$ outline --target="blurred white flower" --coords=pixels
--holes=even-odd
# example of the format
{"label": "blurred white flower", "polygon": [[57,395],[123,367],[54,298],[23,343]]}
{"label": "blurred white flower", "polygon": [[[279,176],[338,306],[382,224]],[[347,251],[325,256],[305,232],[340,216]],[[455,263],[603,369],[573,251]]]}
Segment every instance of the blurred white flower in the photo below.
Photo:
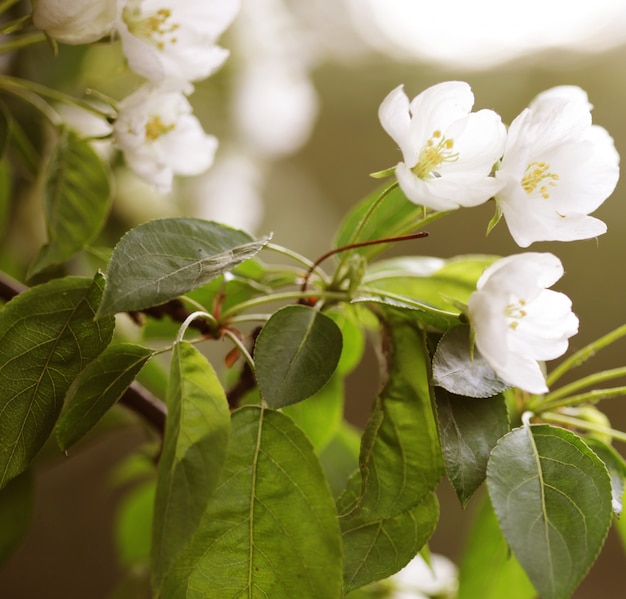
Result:
{"label": "blurred white flower", "polygon": [[167,87],[146,84],[119,103],[118,117],[114,125],[114,138],[117,146],[123,153],[128,166],[162,193],[170,192],[174,175],[197,175],[202,173],[212,165],[217,145],[217,138],[206,134],[197,118],[193,115],[190,103],[181,91]]}
{"label": "blurred white flower", "polygon": [[594,237],[607,231],[605,223],[588,215],[600,206],[615,188],[619,175],[619,158],[612,139],[604,128],[592,124],[591,107],[583,90],[574,86],[560,86],[542,93],[511,123],[504,155],[496,176],[503,186],[496,196],[512,237],[523,248],[536,241],[569,241]]}
{"label": "blurred white flower", "polygon": [[462,206],[469,207],[484,203],[498,191],[501,185],[494,177],[489,176],[494,165],[501,158],[507,133],[499,115],[490,110],[481,110],[472,114],[474,96],[468,83],[453,81],[437,84],[422,92],[410,102],[401,85],[385,98],[379,109],[379,118],[384,129],[396,142],[402,151],[403,161],[398,164],[395,170],[398,183],[408,199],[415,203],[437,210],[451,210]]}
{"label": "blurred white flower", "polygon": [[[100,157],[105,160],[109,160],[113,152],[112,142],[110,138],[113,128],[106,119],[86,110],[73,105],[58,103],[55,107],[56,111],[62,119],[64,124],[81,135],[87,138],[91,138],[91,145]],[[106,109],[108,107],[98,106],[98,108]]]}
{"label": "blurred white flower", "polygon": [[458,574],[456,566],[445,556],[437,554],[430,554],[430,565],[418,554],[407,566],[388,579],[393,589],[389,599],[426,599],[432,596],[443,597],[454,596],[458,585]]}
{"label": "blurred white flower", "polygon": [[565,294],[547,289],[563,276],[563,268],[559,259],[551,253],[535,253],[527,252],[500,259],[485,270],[477,283],[477,290],[470,296],[468,304],[470,320],[475,334],[475,344],[481,354],[502,380],[530,393],[544,393],[548,390],[539,361],[555,359],[567,350],[569,338],[578,332],[578,319],[571,310],[571,301]]}
{"label": "blurred white flower", "polygon": [[169,78],[185,81],[195,81],[206,78],[220,68],[228,56],[228,51],[216,45],[216,41],[231,23],[239,11],[239,0],[188,0],[176,2],[169,0],[128,0],[122,12],[118,27],[124,53],[132,69],[139,74],[154,82],[159,82]]}
{"label": "blurred white flower", "polygon": [[34,0],[33,5],[33,24],[39,29],[44,31],[52,38],[60,42],[68,44],[84,44],[94,42],[110,34],[115,27],[120,7],[120,0]]}

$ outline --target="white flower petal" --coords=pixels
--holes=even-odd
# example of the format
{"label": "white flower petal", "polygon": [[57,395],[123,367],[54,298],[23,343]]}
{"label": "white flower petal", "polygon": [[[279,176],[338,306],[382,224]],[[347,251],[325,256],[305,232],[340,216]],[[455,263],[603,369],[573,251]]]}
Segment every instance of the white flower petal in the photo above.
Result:
{"label": "white flower petal", "polygon": [[417,161],[418,154],[417,149],[410,145],[409,130],[410,125],[409,100],[406,94],[403,90],[403,85],[400,85],[389,93],[380,105],[378,113],[379,119],[383,128],[398,145],[402,151],[404,160],[410,164]]}

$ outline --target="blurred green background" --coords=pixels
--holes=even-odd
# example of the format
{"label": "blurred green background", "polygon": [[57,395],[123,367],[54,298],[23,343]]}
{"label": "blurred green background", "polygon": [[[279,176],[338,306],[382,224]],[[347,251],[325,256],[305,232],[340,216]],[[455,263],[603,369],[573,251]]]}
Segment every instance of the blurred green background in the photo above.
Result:
{"label": "blurred green background", "polygon": [[[378,123],[377,107],[390,90],[403,82],[410,98],[433,83],[455,79],[469,81],[476,96],[475,108],[493,108],[507,124],[542,90],[561,84],[577,84],[586,90],[594,107],[594,122],[605,127],[614,138],[619,154],[626,155],[626,45],[617,45],[602,52],[559,48],[538,50],[486,68],[428,62],[406,56],[403,60],[370,46],[347,19],[332,23],[310,13],[301,1],[282,5],[313,48],[299,66],[317,94],[317,118],[312,122],[310,136],[291,154],[253,149],[231,102],[240,85],[239,72],[256,68],[237,52],[251,43],[244,25],[237,25],[221,42],[232,51],[224,70],[198,86],[192,101],[207,130],[220,138],[219,158],[232,151],[262,165],[252,175],[262,205],[248,204],[239,216],[254,224],[254,233],[274,232],[274,241],[314,259],[329,248],[340,219],[355,203],[379,184],[367,174],[395,165],[400,153]],[[0,596],[9,599],[105,599],[119,583],[124,569],[115,557],[112,533],[114,514],[123,492],[111,484],[111,468],[135,447],[147,441],[145,430],[132,419],[121,416],[121,426],[102,427],[66,458],[57,454],[42,461],[37,470],[35,514],[29,536],[0,574]],[[601,238],[567,244],[537,243],[530,250],[554,252],[562,259],[566,274],[556,287],[570,296],[580,320],[580,332],[570,343],[572,351],[626,322],[624,268],[626,257],[626,183],[621,181],[613,195],[594,215],[608,223],[608,233]],[[63,47],[57,60],[44,45],[31,50],[6,67],[9,71],[79,94],[88,86],[119,98],[136,84],[138,80],[122,67],[118,47],[102,43],[88,50]],[[473,209],[461,210],[427,227],[429,238],[399,245],[384,255],[418,254],[445,257],[471,253],[508,254],[518,252],[503,222],[487,237],[485,231],[494,207],[487,205]],[[157,199],[142,187],[133,187],[120,171],[111,225],[103,235],[102,243],[114,243],[123,230],[146,219],[166,214],[199,213],[187,196],[191,182],[181,183],[179,198]],[[25,183],[12,209],[1,248],[3,266],[19,279],[43,238],[43,224],[35,218],[39,199]],[[575,594],[574,599],[623,598],[626,585],[625,555],[613,531],[597,563]],[[474,501],[463,514],[447,484],[441,484],[441,521],[430,548],[458,559]],[[350,421],[362,426],[378,387],[373,351],[369,351],[363,366],[351,378],[346,411]],[[582,367],[576,375],[626,365],[626,345],[619,342]],[[209,179],[203,216],[219,218],[222,203],[230,202]],[[615,428],[626,430],[626,398],[601,404]],[[252,0],[242,7],[256,17],[261,5]],[[432,24],[446,37],[446,22]],[[320,7],[332,12],[332,3],[320,3]],[[248,176],[233,169],[233,178]],[[262,110],[252,118],[263,119]]]}

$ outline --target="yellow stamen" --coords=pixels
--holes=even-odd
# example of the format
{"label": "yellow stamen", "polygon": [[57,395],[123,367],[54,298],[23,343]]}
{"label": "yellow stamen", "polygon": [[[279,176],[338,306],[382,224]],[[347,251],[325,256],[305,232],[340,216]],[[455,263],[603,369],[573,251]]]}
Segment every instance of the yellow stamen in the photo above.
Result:
{"label": "yellow stamen", "polygon": [[424,179],[440,176],[436,169],[445,162],[453,162],[458,159],[459,154],[452,151],[454,147],[454,140],[445,138],[440,130],[435,130],[421,150],[417,164],[412,169],[417,177]]}
{"label": "yellow stamen", "polygon": [[515,302],[510,303],[512,304],[507,305],[504,311],[505,315],[509,320],[508,325],[512,330],[516,330],[518,327],[522,319],[527,316],[527,312],[522,308],[526,305],[526,301],[524,299],[520,299]]}
{"label": "yellow stamen", "polygon": [[522,187],[530,196],[539,186],[539,193],[545,199],[550,199],[550,187],[555,187],[560,178],[558,174],[549,172],[550,164],[542,161],[533,161],[528,166],[521,182]]}
{"label": "yellow stamen", "polygon": [[179,29],[180,24],[171,22],[171,10],[163,8],[148,16],[141,19],[141,13],[139,9],[124,9],[124,20],[127,24],[129,30],[133,35],[147,39],[151,41],[160,49],[164,49],[166,43],[177,43],[177,38],[172,34]]}
{"label": "yellow stamen", "polygon": [[147,141],[155,141],[161,136],[167,133],[175,128],[175,124],[164,124],[159,115],[155,115],[150,118],[146,125],[145,132],[145,136]]}

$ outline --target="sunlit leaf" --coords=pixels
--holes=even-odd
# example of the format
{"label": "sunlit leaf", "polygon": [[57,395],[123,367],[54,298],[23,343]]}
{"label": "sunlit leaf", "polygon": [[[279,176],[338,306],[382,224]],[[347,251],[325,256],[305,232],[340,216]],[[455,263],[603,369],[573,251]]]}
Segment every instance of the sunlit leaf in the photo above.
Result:
{"label": "sunlit leaf", "polygon": [[130,385],[139,371],[154,352],[149,349],[135,344],[123,343],[108,346],[73,382],[66,397],[67,409],[63,412],[56,425],[56,436],[60,447],[64,452],[89,432],[122,395]]}
{"label": "sunlit leaf", "polygon": [[88,141],[79,138],[75,132],[67,131],[60,138],[47,169],[47,176],[45,184],[45,211],[47,224],[48,242],[42,249],[29,270],[28,276],[31,277],[51,266],[63,263],[79,251],[87,244],[94,240],[104,224],[109,210],[111,194],[108,171],[100,157],[96,153]]}
{"label": "sunlit leaf", "polygon": [[329,380],[336,368],[341,355],[342,345],[341,331],[332,319],[316,310],[307,306],[293,305],[278,310],[266,323],[256,341],[254,354],[257,381],[263,398],[270,407],[278,408],[304,400],[319,391]]}
{"label": "sunlit leaf", "polygon": [[129,310],[139,310],[163,303],[201,286],[255,255],[267,242],[266,238],[255,240],[246,233],[217,223],[191,218],[167,218],[147,222],[129,231],[114,248],[107,274],[107,282],[99,316]]}
{"label": "sunlit leaf", "polygon": [[500,438],[509,431],[507,407],[503,395],[498,395],[490,398],[478,399],[454,395],[441,388],[435,388],[438,421],[442,452],[447,475],[463,507],[485,479],[488,460],[491,452]]}
{"label": "sunlit leaf", "polygon": [[151,560],[154,588],[158,589],[176,558],[193,536],[217,485],[225,462],[230,432],[230,413],[225,393],[213,369],[206,359],[194,346],[187,342],[176,343],[173,351],[167,399],[168,413],[162,451],[158,467]]}
{"label": "sunlit leaf", "polygon": [[19,545],[28,530],[31,520],[34,502],[34,488],[32,474],[29,470],[12,479],[0,492],[0,537],[0,565],[4,564]]}
{"label": "sunlit leaf", "polygon": [[472,524],[459,566],[459,586],[457,599],[533,599],[538,595],[524,571],[511,551],[499,527],[498,522],[487,496],[480,502],[477,512],[474,516]]}
{"label": "sunlit leaf", "polygon": [[245,407],[233,413],[231,438],[228,455],[220,483],[210,502],[197,534],[170,572],[161,594],[162,599],[203,599],[210,597],[233,599],[244,597],[270,597],[274,599],[314,598],[335,599],[341,598],[342,570],[341,540],[335,507],[320,466],[309,442],[289,418],[279,412],[253,407]]}
{"label": "sunlit leaf", "polygon": [[52,431],[63,404],[64,397],[73,379],[105,349],[111,339],[114,323],[113,318],[108,317],[96,322],[94,316],[101,298],[103,281],[99,274],[95,280],[73,277],[55,280],[33,288],[15,297],[0,312],[0,433],[0,486],[27,468]]}
{"label": "sunlit leaf", "polygon": [[622,500],[625,488],[626,466],[626,462],[622,456],[611,446],[596,438],[586,438],[585,442],[604,463],[608,471],[611,483],[612,495],[612,505],[614,513],[619,517],[622,513],[623,504]]}
{"label": "sunlit leaf", "polygon": [[509,388],[509,384],[500,379],[476,348],[471,353],[470,346],[470,328],[466,326],[458,326],[448,331],[440,340],[432,362],[433,376],[433,385],[442,387],[453,394],[476,398],[485,398],[494,396]]}
{"label": "sunlit leaf", "polygon": [[547,425],[532,425],[516,429],[502,438],[494,450],[488,464],[487,479],[489,493],[504,536],[542,599],[565,599],[569,597],[594,562],[603,544],[611,522],[611,485],[605,466],[580,438],[567,430]]}

